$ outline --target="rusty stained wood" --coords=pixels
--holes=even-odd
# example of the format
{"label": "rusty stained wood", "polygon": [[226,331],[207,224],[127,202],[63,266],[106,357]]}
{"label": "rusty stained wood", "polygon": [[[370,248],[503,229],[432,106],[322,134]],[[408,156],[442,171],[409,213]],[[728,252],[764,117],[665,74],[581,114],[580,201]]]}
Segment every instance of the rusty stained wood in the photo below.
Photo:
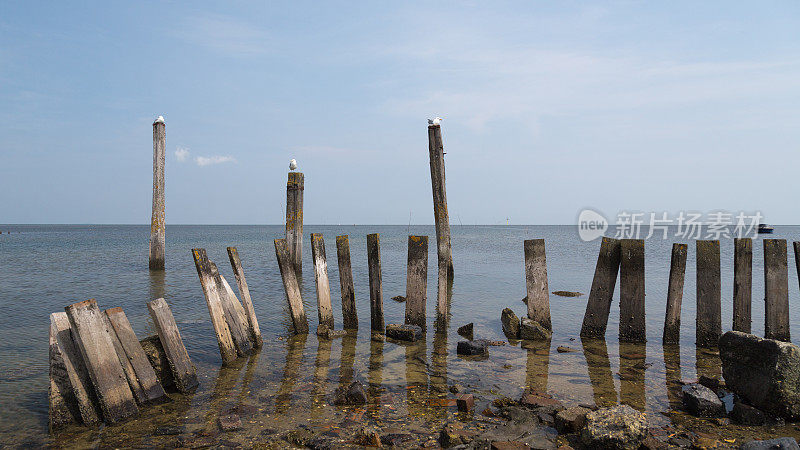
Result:
{"label": "rusty stained wood", "polygon": [[524,257],[526,282],[528,318],[532,319],[548,330],[552,330],[550,309],[545,247],[545,243],[544,239],[524,240]]}
{"label": "rusty stained wood", "polygon": [[619,338],[620,342],[635,343],[641,343],[646,342],[645,301],[645,251],[644,240],[636,239],[623,239],[620,244],[620,309]]}
{"label": "rusty stained wood", "polygon": [[195,365],[191,361],[184,345],[173,315],[169,306],[162,297],[147,303],[148,310],[153,321],[162,347],[166,356],[175,385],[176,389],[184,393],[193,391],[198,385]]}
{"label": "rusty stained wood", "polygon": [[427,278],[428,264],[428,236],[408,236],[407,273],[405,323],[420,326],[424,332],[426,329]]}
{"label": "rusty stained wood", "polygon": [[326,325],[330,330],[334,329],[334,321],[331,303],[330,283],[328,275],[324,239],[322,234],[312,233],[311,236],[312,257],[314,265],[314,270],[316,290],[319,325]]}
{"label": "rusty stained wood", "polygon": [[782,239],[763,239],[764,261],[765,295],[765,338],[790,342],[789,311],[788,280],[787,245],[786,240]]}
{"label": "rusty stained wood", "polygon": [[703,348],[716,348],[721,334],[721,292],[720,245],[718,240],[696,240],[696,346]]}
{"label": "rusty stained wood", "polygon": [[290,261],[295,271],[296,277],[302,277],[302,252],[303,230],[303,204],[304,182],[304,174],[299,172],[292,172],[288,173],[287,186],[286,218],[285,237]]}
{"label": "rusty stained wood", "polygon": [[212,274],[210,263],[205,249],[199,248],[192,249],[192,253],[201,285],[209,311],[213,327],[216,335],[223,364],[229,364],[237,358],[237,351],[227,322],[225,316],[216,282]]}
{"label": "rusty stained wood", "polygon": [[50,364],[49,373],[50,378],[49,399],[49,424],[51,432],[69,423],[75,423],[87,425],[93,425],[102,421],[99,406],[80,351],[74,342],[68,317],[64,311],[50,314],[49,349]]}
{"label": "rusty stained wood", "polygon": [[122,362],[123,358],[128,361],[138,387],[134,392],[140,392],[140,403],[149,403],[161,401],[166,394],[157,376],[131,326],[123,310],[118,307],[105,310],[105,314],[111,327],[110,331],[115,335],[122,351],[118,347],[118,354]]}
{"label": "rusty stained wood", "polygon": [[664,328],[662,338],[663,344],[675,344],[679,342],[680,338],[681,311],[687,256],[687,245],[682,243],[673,243],[672,250],[668,287],[666,311]]}
{"label": "rusty stained wood", "polygon": [[612,238],[603,237],[601,244],[593,280],[580,335],[585,338],[604,338],[606,332],[612,300],[620,263],[620,241]]}
{"label": "rusty stained wood", "polygon": [[103,418],[106,423],[117,423],[137,415],[138,409],[113,343],[105,325],[105,320],[94,299],[71,304],[65,308],[77,346],[80,350],[101,409]]}
{"label": "rusty stained wood", "polygon": [[255,347],[260,348],[262,345],[262,338],[257,318],[254,307],[246,280],[243,267],[236,247],[228,247],[227,249],[230,261],[232,266],[243,305],[246,312],[249,330],[252,336]]}
{"label": "rusty stained wood", "polygon": [[225,319],[227,323],[236,348],[238,356],[243,357],[251,353],[253,346],[247,326],[244,310],[227,282],[222,280],[222,278],[215,263],[209,262],[211,270],[211,274],[216,284]]}
{"label": "rusty stained wood", "polygon": [[337,253],[342,301],[343,320],[345,329],[358,329],[358,320],[354,292],[354,287],[350,254],[349,235],[336,236]]}
{"label": "rusty stained wood", "polygon": [[449,225],[449,217],[446,194],[445,171],[443,143],[440,125],[428,125],[429,158],[435,223],[437,242],[437,321],[447,321],[449,314],[449,301],[448,290],[454,274],[451,245],[451,233]]}
{"label": "rusty stained wood", "polygon": [[734,277],[733,300],[733,330],[747,333],[751,333],[752,317],[751,319],[752,297],[752,238],[734,238]]}
{"label": "rusty stained wood", "polygon": [[285,239],[275,239],[274,244],[276,256],[280,271],[293,325],[293,330],[295,334],[307,334],[309,329],[299,286],[289,252],[287,243]]}
{"label": "rusty stained wood", "polygon": [[157,120],[153,125],[153,190],[150,245],[149,250],[149,266],[150,270],[164,270],[165,266],[165,122]]}
{"label": "rusty stained wood", "polygon": [[371,324],[371,330],[383,333],[385,332],[385,327],[383,311],[383,297],[380,252],[380,243],[379,234],[376,233],[367,235],[368,270],[369,278],[370,300]]}

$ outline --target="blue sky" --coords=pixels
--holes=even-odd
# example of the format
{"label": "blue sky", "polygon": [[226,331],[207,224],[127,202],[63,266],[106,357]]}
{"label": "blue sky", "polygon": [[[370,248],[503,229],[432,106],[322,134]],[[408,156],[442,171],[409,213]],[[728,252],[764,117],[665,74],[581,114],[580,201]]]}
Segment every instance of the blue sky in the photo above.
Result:
{"label": "blue sky", "polygon": [[800,223],[800,209],[794,204],[800,185],[800,2],[444,2],[273,2],[258,7],[246,2],[122,2],[87,4],[8,2],[0,4],[0,223],[149,223],[152,174],[152,121],[163,114],[167,125],[167,223],[282,223],[288,159],[296,157],[306,177],[305,223],[407,224],[433,223],[425,119],[442,115],[451,223],[572,224],[583,207],[592,207],[613,217],[620,210],[661,211],[760,210],[770,223]]}

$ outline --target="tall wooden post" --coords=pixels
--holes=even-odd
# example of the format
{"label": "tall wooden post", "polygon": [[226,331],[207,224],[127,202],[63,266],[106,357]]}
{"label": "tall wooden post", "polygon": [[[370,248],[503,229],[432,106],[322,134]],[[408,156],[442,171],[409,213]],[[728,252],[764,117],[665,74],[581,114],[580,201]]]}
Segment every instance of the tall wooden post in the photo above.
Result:
{"label": "tall wooden post", "polygon": [[149,253],[149,270],[164,270],[165,266],[165,155],[165,124],[162,116],[153,123],[153,189],[150,246]]}
{"label": "tall wooden post", "polygon": [[296,272],[293,269],[286,240],[282,239],[274,239],[274,245],[277,259],[292,319],[293,327],[295,334],[307,334],[309,329],[299,286],[296,276]]}
{"label": "tall wooden post", "polygon": [[604,338],[606,331],[610,309],[620,263],[620,242],[616,239],[603,237],[599,253],[594,276],[580,334],[584,338]]}
{"label": "tall wooden post", "polygon": [[302,250],[303,228],[303,206],[304,174],[299,172],[288,172],[287,191],[286,214],[286,228],[285,234],[291,262],[297,277],[302,277]]}
{"label": "tall wooden post", "polygon": [[622,239],[620,246],[621,257],[620,268],[620,307],[619,338],[621,342],[638,343],[646,342],[645,301],[645,255],[644,240],[638,239]]}
{"label": "tall wooden post", "polygon": [[354,288],[350,254],[349,238],[346,234],[336,238],[337,252],[342,302],[343,321],[345,329],[358,329],[358,320],[354,294]]}
{"label": "tall wooden post", "polygon": [[527,298],[527,316],[548,330],[552,330],[550,310],[545,247],[545,243],[544,239],[524,240],[524,252]]}
{"label": "tall wooden post", "polygon": [[717,347],[721,331],[721,300],[720,245],[718,240],[696,240],[696,343],[697,347],[713,348]]}
{"label": "tall wooden post", "polygon": [[764,257],[765,299],[765,338],[790,342],[789,313],[787,256],[786,239],[763,239]]}
{"label": "tall wooden post", "polygon": [[454,275],[450,238],[449,215],[447,205],[445,181],[444,151],[440,125],[428,125],[429,154],[435,223],[437,238],[438,271],[437,282],[437,319],[446,321],[449,314],[448,291],[449,282]]}
{"label": "tall wooden post", "polygon": [[422,330],[426,330],[427,275],[428,263],[428,236],[408,236],[407,274],[405,323],[420,326]]}
{"label": "tall wooden post", "polygon": [[751,333],[751,308],[752,286],[752,239],[748,238],[734,238],[734,277],[733,300],[733,330],[747,333]]}
{"label": "tall wooden post", "polygon": [[675,344],[679,342],[680,338],[681,308],[684,284],[687,255],[687,245],[680,243],[673,243],[669,279],[663,339],[663,344]]}
{"label": "tall wooden post", "polygon": [[380,250],[379,233],[367,235],[368,268],[370,293],[371,325],[371,329],[382,333],[385,332],[385,326],[383,312],[383,302],[382,281],[380,255]]}
{"label": "tall wooden post", "polygon": [[311,233],[312,256],[314,265],[315,280],[317,296],[317,304],[319,324],[326,325],[330,330],[334,329],[334,320],[332,311],[330,287],[327,268],[327,263],[323,235],[321,234]]}

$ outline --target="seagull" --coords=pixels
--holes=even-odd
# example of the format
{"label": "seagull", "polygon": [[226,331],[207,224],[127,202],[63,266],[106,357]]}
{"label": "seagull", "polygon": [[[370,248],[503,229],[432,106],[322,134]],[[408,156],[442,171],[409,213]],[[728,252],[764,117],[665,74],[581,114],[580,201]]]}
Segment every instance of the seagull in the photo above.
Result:
{"label": "seagull", "polygon": [[157,119],[156,118],[155,123],[165,123],[163,116],[159,115]]}
{"label": "seagull", "polygon": [[441,117],[437,117],[434,119],[428,119],[428,124],[431,125],[440,125],[440,123],[442,119]]}
{"label": "seagull", "polygon": [[295,159],[291,159],[289,165],[290,170],[292,170],[293,171],[297,169],[297,162]]}

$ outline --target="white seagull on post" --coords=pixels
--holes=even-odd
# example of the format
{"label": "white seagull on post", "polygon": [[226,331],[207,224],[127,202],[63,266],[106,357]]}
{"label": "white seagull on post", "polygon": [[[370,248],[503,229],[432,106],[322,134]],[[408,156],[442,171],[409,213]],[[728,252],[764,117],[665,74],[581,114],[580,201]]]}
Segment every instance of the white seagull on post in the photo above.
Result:
{"label": "white seagull on post", "polygon": [[440,123],[442,119],[441,117],[437,117],[433,119],[428,119],[428,124],[431,125],[440,125]]}
{"label": "white seagull on post", "polygon": [[289,165],[290,170],[293,171],[297,169],[297,162],[295,159],[291,159]]}

